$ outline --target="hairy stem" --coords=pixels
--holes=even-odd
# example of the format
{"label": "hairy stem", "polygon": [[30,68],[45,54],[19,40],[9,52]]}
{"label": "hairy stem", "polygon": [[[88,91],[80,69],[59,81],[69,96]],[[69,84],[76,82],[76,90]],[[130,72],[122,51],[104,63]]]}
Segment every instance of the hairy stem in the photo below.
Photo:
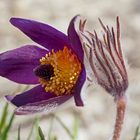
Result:
{"label": "hairy stem", "polygon": [[125,112],[126,106],[126,98],[124,97],[122,97],[118,99],[117,102],[117,110],[115,111],[117,111],[116,115],[116,119],[114,131],[112,140],[119,140],[120,138],[121,133],[124,119]]}

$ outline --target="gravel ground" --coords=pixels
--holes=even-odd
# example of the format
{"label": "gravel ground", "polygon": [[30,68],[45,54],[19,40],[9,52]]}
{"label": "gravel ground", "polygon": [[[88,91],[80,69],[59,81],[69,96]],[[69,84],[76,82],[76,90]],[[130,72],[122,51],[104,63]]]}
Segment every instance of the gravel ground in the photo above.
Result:
{"label": "gravel ground", "polygon": [[[115,22],[115,18],[117,15],[120,17],[121,29],[121,34],[122,48],[126,57],[128,65],[129,87],[126,93],[128,97],[128,105],[126,114],[124,127],[122,136],[121,140],[132,140],[134,130],[137,125],[139,121],[140,111],[139,107],[140,105],[140,40],[139,42],[140,34],[140,0],[98,0],[73,0],[69,1],[63,0],[15,0],[0,0],[0,26],[0,39],[1,37],[0,46],[0,50],[1,52],[18,47],[24,44],[33,44],[33,42],[20,32],[10,25],[9,20],[12,16],[29,18],[40,21],[48,23],[62,31],[66,33],[69,22],[72,17],[77,14],[81,14],[88,19],[88,25],[89,29],[93,30],[93,28],[99,31],[99,27],[98,18],[99,17],[107,24],[112,26]],[[65,122],[67,126],[71,128],[73,117],[76,114],[81,122],[79,131],[78,140],[108,140],[112,134],[112,130],[115,118],[115,105],[111,96],[107,94],[104,90],[97,86],[93,86],[88,89],[87,94],[86,106],[83,108],[78,108],[73,105],[73,102],[70,102],[56,111],[56,114]],[[11,134],[17,133],[17,128],[18,124],[22,122],[23,125],[22,130],[22,140],[26,139],[26,134],[31,126],[30,124],[35,116],[28,117],[24,116],[23,117],[17,116],[16,119],[15,124],[11,130]],[[11,93],[16,89],[18,85],[12,82],[2,78],[0,78],[0,90],[1,102],[4,94]],[[57,123],[55,123],[54,133],[58,136],[60,140],[69,140],[65,133]],[[40,124],[43,130],[47,133],[47,129],[49,121],[45,118],[49,118],[49,115],[41,115],[42,120]],[[2,106],[0,106],[1,111]],[[13,110],[13,107],[10,108]]]}

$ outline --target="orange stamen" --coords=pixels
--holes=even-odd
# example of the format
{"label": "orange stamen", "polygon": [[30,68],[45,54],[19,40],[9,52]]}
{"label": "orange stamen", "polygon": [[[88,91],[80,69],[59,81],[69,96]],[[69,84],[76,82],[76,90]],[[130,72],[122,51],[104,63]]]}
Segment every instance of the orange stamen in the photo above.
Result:
{"label": "orange stamen", "polygon": [[44,65],[49,64],[53,66],[54,70],[54,76],[49,79],[51,80],[48,81],[42,78],[39,78],[40,82],[44,88],[45,88],[46,92],[51,92],[57,95],[57,96],[64,95],[69,95],[71,94],[76,83],[78,79],[79,75],[81,71],[81,64],[79,60],[75,54],[69,49],[65,46],[64,46],[63,50],[60,50],[56,52],[55,53],[53,49],[51,53],[46,54],[46,56],[40,59],[41,65]]}

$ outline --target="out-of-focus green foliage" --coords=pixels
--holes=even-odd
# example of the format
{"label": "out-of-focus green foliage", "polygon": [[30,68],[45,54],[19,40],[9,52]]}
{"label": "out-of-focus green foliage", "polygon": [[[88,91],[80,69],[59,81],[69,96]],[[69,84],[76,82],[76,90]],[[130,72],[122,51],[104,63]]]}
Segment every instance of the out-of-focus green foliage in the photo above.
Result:
{"label": "out-of-focus green foliage", "polygon": [[[27,140],[31,140],[32,138],[33,133],[35,133],[37,136],[36,136],[36,140],[40,140],[39,136],[38,137],[37,128],[38,128],[38,119],[35,118],[35,120],[34,120],[31,128],[29,134],[28,134]],[[37,127],[35,128],[35,127]],[[34,130],[35,129],[35,130]],[[35,131],[35,132],[34,132]]]}
{"label": "out-of-focus green foliage", "polygon": [[9,116],[8,109],[8,104],[6,103],[3,110],[2,114],[0,116],[0,140],[7,140],[8,138],[9,131],[12,125],[14,118],[14,113],[13,113],[10,115]]}
{"label": "out-of-focus green foliage", "polygon": [[[53,133],[54,120],[55,120],[60,124],[67,134],[69,136],[70,140],[76,140],[78,136],[79,126],[79,121],[77,117],[74,117],[73,126],[71,131],[62,120],[57,116],[53,114],[52,114],[50,118],[50,126],[47,134],[43,133],[43,131],[39,125],[39,119],[36,118],[34,121],[29,133],[26,140],[54,140],[58,140],[58,138],[55,133],[54,131]],[[6,103],[1,114],[0,115],[0,140],[11,140],[9,136],[10,136],[10,129],[13,123],[14,117],[15,119],[14,113],[9,114],[8,109],[8,103]],[[140,123],[139,123],[135,130],[135,133],[132,140],[140,140]],[[16,140],[23,140],[21,136],[22,130],[22,128],[20,124],[17,131],[17,136]],[[46,135],[46,139],[45,138]]]}
{"label": "out-of-focus green foliage", "polygon": [[135,130],[134,138],[131,140],[140,140],[140,121],[139,123]]}
{"label": "out-of-focus green foliage", "polygon": [[76,116],[74,119],[73,126],[73,140],[76,140],[78,136],[79,124],[79,120]]}
{"label": "out-of-focus green foliage", "polygon": [[18,140],[22,139],[20,137],[20,130],[21,128],[19,124],[18,131],[18,135],[17,140]]}
{"label": "out-of-focus green foliage", "polygon": [[58,121],[62,127],[66,132],[70,138],[72,140],[76,140],[78,135],[79,123],[78,119],[75,117],[73,124],[73,128],[71,133],[70,129],[64,124],[66,123],[62,123],[64,122],[57,116],[53,114],[52,113],[52,118],[49,131],[48,135],[49,139],[50,140],[57,140],[57,136],[54,135],[52,131],[53,123],[54,119]]}
{"label": "out-of-focus green foliage", "polygon": [[[77,118],[74,119],[72,133],[70,130],[62,121],[59,117],[53,114],[52,113],[50,123],[50,127],[48,131],[48,134],[44,134],[43,131],[39,125],[39,119],[35,119],[32,126],[30,131],[28,135],[26,140],[33,140],[31,139],[40,140],[45,140],[45,136],[47,136],[48,140],[58,140],[58,138],[53,131],[53,123],[55,119],[62,127],[66,132],[70,138],[72,140],[76,140],[76,139],[78,135],[79,122]],[[8,108],[8,103],[6,103],[4,107],[1,115],[0,116],[0,140],[8,140],[8,136],[10,135],[9,131],[13,123],[14,117],[14,113],[10,114],[9,115]],[[21,137],[22,129],[20,124],[17,131],[17,138],[15,139],[20,140],[24,140]],[[33,137],[34,135],[34,139]]]}
{"label": "out-of-focus green foliage", "polygon": [[48,140],[57,140],[57,136],[54,136],[56,135],[52,132],[54,120],[54,116],[53,114],[50,120],[50,126],[48,132]]}
{"label": "out-of-focus green foliage", "polygon": [[41,139],[41,140],[45,140],[45,137],[41,128],[39,126],[38,128],[38,132]]}

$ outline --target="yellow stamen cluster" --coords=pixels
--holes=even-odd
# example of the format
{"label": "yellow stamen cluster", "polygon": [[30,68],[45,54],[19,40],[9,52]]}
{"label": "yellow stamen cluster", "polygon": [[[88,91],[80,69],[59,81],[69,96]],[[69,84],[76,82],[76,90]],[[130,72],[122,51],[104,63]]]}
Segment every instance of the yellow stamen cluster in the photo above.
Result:
{"label": "yellow stamen cluster", "polygon": [[49,64],[53,66],[54,70],[54,76],[51,77],[48,81],[42,78],[40,78],[40,82],[43,86],[45,88],[46,92],[51,92],[57,95],[57,96],[62,95],[70,95],[72,92],[73,88],[76,83],[78,78],[81,71],[81,64],[79,60],[75,54],[69,49],[65,46],[63,49],[56,52],[55,53],[53,49],[51,53],[46,54],[46,56],[40,59],[41,65]]}

